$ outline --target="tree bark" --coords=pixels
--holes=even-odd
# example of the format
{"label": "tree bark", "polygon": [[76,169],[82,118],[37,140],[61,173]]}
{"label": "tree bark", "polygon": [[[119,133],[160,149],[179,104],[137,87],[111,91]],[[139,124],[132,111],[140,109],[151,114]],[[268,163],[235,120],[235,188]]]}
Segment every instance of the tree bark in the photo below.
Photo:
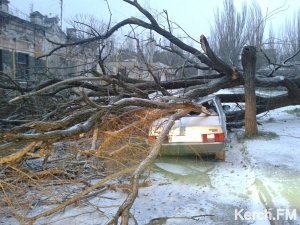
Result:
{"label": "tree bark", "polygon": [[256,48],[253,46],[246,46],[243,48],[242,55],[242,62],[244,73],[244,78],[245,82],[244,86],[245,92],[245,134],[247,137],[251,137],[257,135],[258,131],[257,127],[256,112],[256,105],[255,84],[255,79],[256,57]]}

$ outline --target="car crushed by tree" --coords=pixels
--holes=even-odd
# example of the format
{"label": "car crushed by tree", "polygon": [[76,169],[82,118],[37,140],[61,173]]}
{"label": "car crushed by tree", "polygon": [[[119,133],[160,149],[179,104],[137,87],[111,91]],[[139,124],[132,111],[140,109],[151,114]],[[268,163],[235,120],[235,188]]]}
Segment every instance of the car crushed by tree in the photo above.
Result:
{"label": "car crushed by tree", "polygon": [[[220,102],[243,102],[246,94],[221,95],[202,101],[197,99],[208,96],[222,89],[244,86],[248,74],[252,75],[252,82],[258,87],[276,88],[281,87],[287,89],[286,94],[268,98],[253,95],[258,104],[253,108],[252,115],[287,105],[298,105],[300,101],[300,78],[298,74],[284,74],[283,68],[295,68],[289,62],[300,53],[300,49],[278,62],[273,62],[267,54],[266,59],[273,69],[268,75],[255,73],[255,62],[249,71],[246,67],[251,57],[245,58],[243,65],[230,64],[231,59],[225,60],[220,58],[227,54],[217,54],[205,36],[201,35],[196,48],[177,37],[170,25],[167,11],[162,12],[166,21],[166,26],[162,26],[152,13],[135,0],[124,0],[130,7],[134,7],[143,15],[143,19],[131,17],[114,24],[109,23],[107,27],[100,32],[88,24],[80,23],[87,26],[82,39],[60,44],[52,40],[48,40],[55,47],[38,59],[47,58],[61,50],[69,53],[76,49],[75,55],[79,52],[77,47],[92,44],[92,48],[97,50],[94,60],[95,66],[79,72],[74,76],[65,78],[45,73],[45,79],[33,87],[20,85],[7,74],[1,74],[0,88],[5,89],[8,100],[1,98],[1,115],[0,146],[2,171],[0,176],[5,183],[1,184],[4,197],[0,204],[7,207],[24,206],[25,210],[14,211],[14,216],[21,222],[32,224],[41,218],[52,215],[96,193],[101,188],[106,190],[112,187],[126,187],[127,196],[114,215],[109,217],[108,224],[127,224],[131,215],[130,210],[137,196],[143,173],[148,169],[164,147],[168,148],[193,142],[210,147],[219,146],[212,151],[222,153],[227,137],[225,123],[240,122],[251,124],[252,120],[245,117],[245,110],[223,112]],[[143,64],[139,71],[140,75],[146,70],[151,79],[145,80],[133,78],[128,75],[128,69],[120,68],[116,71],[107,66],[107,60],[113,50],[113,44],[107,40],[121,28],[126,26],[131,28],[127,38],[134,43],[139,62]],[[169,57],[168,51],[177,56],[179,63],[170,70],[163,68],[165,80],[160,79],[160,75],[147,59],[142,43],[146,40],[140,40],[137,33],[138,29],[150,31],[169,42],[165,45],[147,37],[147,43],[151,43],[164,50],[163,54],[156,54]],[[36,196],[37,200],[46,198],[41,185],[47,186],[51,181],[54,187],[59,184],[70,184],[70,181],[82,186],[74,193],[69,193],[59,200],[50,199],[48,203],[54,206],[34,215],[25,211],[35,205],[31,195],[21,199],[26,193],[28,186],[40,192]],[[245,50],[242,58],[249,53],[263,52],[261,48],[246,45],[246,41],[238,47]],[[209,71],[210,74],[187,76],[186,70],[191,67],[197,70]],[[159,133],[152,132],[151,124],[164,120],[164,125],[159,127]],[[184,93],[180,96],[173,95],[171,90],[184,88]],[[51,153],[63,151],[63,155],[53,159]],[[160,98],[150,100],[149,95],[159,92]],[[120,177],[131,177],[118,183],[110,184]],[[146,147],[142,143],[149,138],[154,142]],[[168,80],[169,71],[174,71],[174,79]],[[212,113],[207,104],[210,100],[214,105]],[[85,173],[88,168],[95,173],[89,176]],[[102,178],[95,182],[94,175]],[[131,55],[132,51],[123,51],[127,55]],[[17,189],[21,190],[18,194],[12,190]],[[234,54],[236,63],[237,57],[235,48]],[[136,69],[136,64],[132,63],[132,68]],[[236,34],[227,37],[240,37]],[[202,131],[204,122],[206,131]],[[195,143],[187,145],[189,149]],[[62,162],[57,165],[52,162]]]}

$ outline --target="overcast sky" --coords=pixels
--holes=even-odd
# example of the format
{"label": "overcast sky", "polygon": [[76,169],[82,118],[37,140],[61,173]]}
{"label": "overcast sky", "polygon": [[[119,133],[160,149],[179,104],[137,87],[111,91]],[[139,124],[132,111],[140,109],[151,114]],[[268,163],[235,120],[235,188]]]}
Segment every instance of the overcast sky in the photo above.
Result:
{"label": "overcast sky", "polygon": [[[152,12],[162,12],[165,8],[168,12],[169,18],[179,24],[183,28],[192,36],[197,39],[202,34],[209,36],[210,25],[213,21],[213,17],[216,7],[222,6],[223,0],[154,0],[148,1],[144,0],[140,0],[141,4],[147,7],[147,9],[151,8]],[[77,14],[89,14],[94,15],[100,19],[107,20],[109,14],[105,0],[63,0],[63,22]],[[30,9],[33,8],[33,11],[38,11],[49,16],[60,15],[60,0],[10,0],[12,10],[18,10],[26,14],[30,14]],[[287,17],[291,16],[300,6],[300,0],[258,0],[258,1],[262,8],[264,14],[284,5],[284,11],[277,14],[269,20],[275,28],[277,23],[283,23]],[[140,13],[131,6],[119,0],[108,0],[113,16],[113,21],[116,22],[131,16],[140,16]],[[243,0],[235,0],[236,4],[240,4]],[[246,0],[246,2],[250,4],[252,0]],[[64,29],[67,24],[64,23]]]}

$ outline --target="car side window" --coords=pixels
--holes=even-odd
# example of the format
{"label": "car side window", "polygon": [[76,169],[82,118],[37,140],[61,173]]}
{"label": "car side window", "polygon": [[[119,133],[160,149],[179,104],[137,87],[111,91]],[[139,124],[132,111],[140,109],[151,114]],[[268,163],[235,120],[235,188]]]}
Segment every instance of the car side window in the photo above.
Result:
{"label": "car side window", "polygon": [[191,116],[196,116],[201,114],[201,113],[193,111],[192,111],[188,114]]}
{"label": "car side window", "polygon": [[[213,100],[211,100],[206,102],[200,103],[199,104],[204,107],[205,107],[207,111],[208,111],[213,115],[218,115],[218,111],[215,104]],[[205,115],[204,113],[194,112],[196,111],[192,111],[188,114],[191,116]]]}
{"label": "car side window", "polygon": [[204,106],[208,111],[214,115],[215,115],[219,114],[217,113],[218,111],[214,102],[214,101],[211,100],[203,103],[202,102],[202,106]]}

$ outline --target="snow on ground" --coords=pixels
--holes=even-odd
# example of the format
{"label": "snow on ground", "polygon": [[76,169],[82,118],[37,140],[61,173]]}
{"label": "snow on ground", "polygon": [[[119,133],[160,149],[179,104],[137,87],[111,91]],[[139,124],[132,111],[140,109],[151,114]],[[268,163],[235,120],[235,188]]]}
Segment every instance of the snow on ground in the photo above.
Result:
{"label": "snow on ground", "polygon": [[[266,133],[266,136],[273,136],[270,140],[264,139],[247,140],[246,142],[248,154],[248,158],[255,172],[257,179],[257,184],[266,198],[266,204],[274,208],[281,208],[296,209],[298,216],[298,225],[300,220],[300,147],[300,128],[299,124],[300,116],[300,106],[291,106],[275,110],[269,113],[260,120],[263,124],[259,131],[270,132],[274,132],[270,134]],[[268,194],[263,193],[265,188]]]}
{"label": "snow on ground", "polygon": [[[259,126],[260,135],[253,139],[244,139],[240,133],[230,135],[231,140],[227,150],[225,162],[200,161],[193,159],[174,159],[167,158],[157,160],[155,166],[160,169],[152,174],[153,183],[151,187],[142,189],[134,207],[139,212],[134,214],[140,223],[144,224],[152,218],[174,218],[167,220],[168,224],[181,224],[185,223],[194,224],[300,224],[300,188],[300,155],[297,150],[300,143],[300,137],[299,116],[298,107],[281,108],[259,116],[259,122],[263,125]],[[272,213],[271,220],[280,216],[280,221],[270,221],[267,217],[246,221],[239,219],[235,221],[235,210],[241,210],[260,213],[267,209]],[[282,210],[294,210],[298,212],[296,220],[286,220],[286,214],[280,215]],[[179,217],[192,217],[198,215],[214,215],[198,217],[199,220],[184,219]],[[148,210],[141,210],[146,203]],[[159,186],[158,181],[167,184]]]}
{"label": "snow on ground", "polygon": [[[226,224],[230,225],[241,224],[254,224],[258,225],[273,224],[300,224],[300,156],[299,152],[300,140],[300,117],[300,106],[293,106],[275,110],[259,117],[259,122],[263,125],[259,126],[260,135],[252,139],[244,139],[240,129],[230,135],[230,142],[227,148],[225,162],[210,160],[203,160],[192,158],[159,158],[154,165],[149,179],[151,183],[150,187],[141,188],[137,199],[133,206],[131,211],[138,224],[192,224]],[[60,213],[48,218],[38,220],[36,224],[51,224],[55,225],[76,224],[105,224],[111,215],[116,212],[118,206],[126,197],[125,193],[118,191],[111,191],[90,200],[89,204],[83,204],[77,207],[70,206]],[[270,221],[265,217],[257,217],[244,220],[239,217],[235,221],[235,212],[240,212],[243,217],[245,211],[262,214],[266,208],[273,213],[272,218],[277,216],[277,209],[284,210],[297,209],[297,220],[286,220],[282,214],[279,221]],[[0,218],[0,224],[17,224],[14,219]]]}

